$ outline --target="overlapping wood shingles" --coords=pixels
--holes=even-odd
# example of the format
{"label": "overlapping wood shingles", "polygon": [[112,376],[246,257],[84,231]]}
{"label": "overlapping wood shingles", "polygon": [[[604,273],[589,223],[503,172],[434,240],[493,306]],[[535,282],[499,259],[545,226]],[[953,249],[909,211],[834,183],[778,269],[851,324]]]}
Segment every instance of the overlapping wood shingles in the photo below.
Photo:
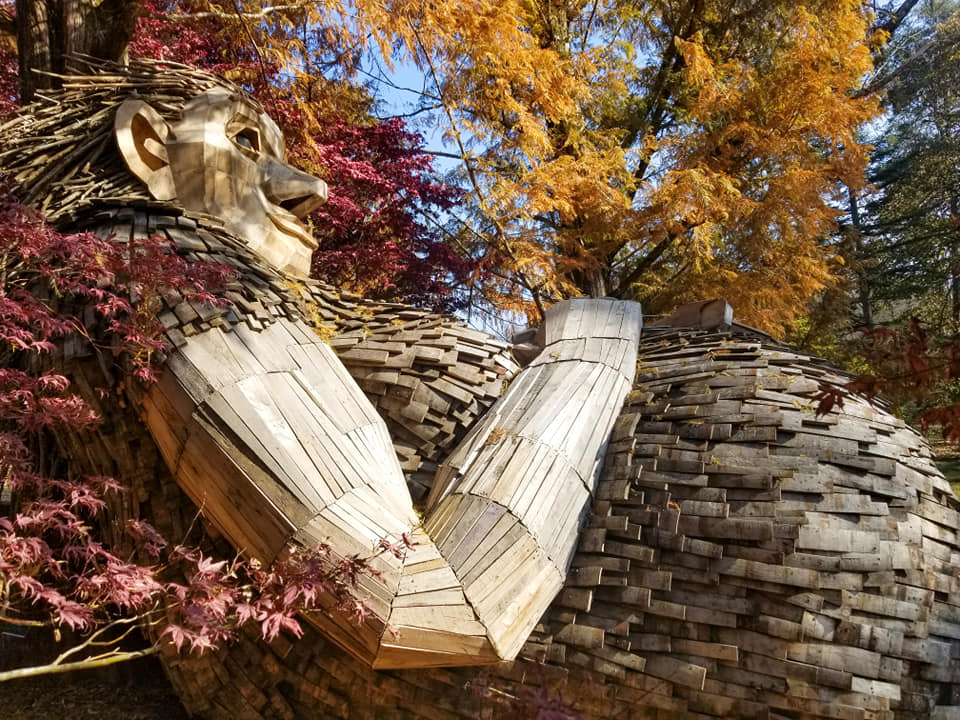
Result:
{"label": "overlapping wood shingles", "polygon": [[[602,478],[565,587],[516,662],[492,667],[478,680],[476,670],[368,673],[311,635],[304,641],[270,649],[248,638],[230,657],[264,691],[262,717],[441,718],[510,717],[505,701],[542,683],[589,718],[865,718],[956,718],[957,598],[955,572],[956,503],[916,435],[892,417],[854,400],[840,412],[818,417],[810,404],[817,380],[836,378],[832,370],[790,350],[758,339],[684,331],[646,330],[641,354],[641,377],[612,437]],[[231,679],[218,693],[188,697],[218,705],[205,716],[219,719],[250,705],[232,690],[240,681]],[[275,689],[280,678],[294,690],[280,698]],[[211,658],[207,678],[219,665]]]}
{"label": "overlapping wood shingles", "polygon": [[960,598],[956,574],[958,503],[919,437],[898,420],[858,399],[848,400],[841,411],[818,416],[812,400],[820,381],[841,381],[829,368],[789,349],[731,335],[645,330],[637,383],[612,438],[600,490],[573,564],[589,579],[580,588],[569,582],[532,646],[621,683],[614,694],[637,717],[829,717],[834,718],[953,717],[945,706],[957,701]]}

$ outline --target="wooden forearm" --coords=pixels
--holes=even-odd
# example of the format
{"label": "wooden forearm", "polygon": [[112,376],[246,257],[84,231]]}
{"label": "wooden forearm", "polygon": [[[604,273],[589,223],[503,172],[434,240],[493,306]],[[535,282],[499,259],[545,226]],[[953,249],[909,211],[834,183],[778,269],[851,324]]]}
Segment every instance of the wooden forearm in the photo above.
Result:
{"label": "wooden forearm", "polygon": [[467,597],[482,619],[498,653],[513,658],[564,582],[612,427],[633,382],[642,320],[639,304],[627,302],[579,299],[552,306],[538,335],[541,354],[513,380],[506,395],[492,408],[441,468],[431,494],[427,529],[461,580]]}

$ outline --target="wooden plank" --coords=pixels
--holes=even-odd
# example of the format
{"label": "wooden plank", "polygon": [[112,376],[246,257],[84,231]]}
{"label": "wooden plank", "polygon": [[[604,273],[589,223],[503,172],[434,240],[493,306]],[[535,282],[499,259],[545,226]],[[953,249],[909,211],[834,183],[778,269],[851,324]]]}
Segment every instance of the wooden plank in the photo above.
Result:
{"label": "wooden plank", "polygon": [[423,526],[428,538],[439,537],[445,532],[445,528],[456,521],[460,505],[465,501],[465,496],[459,495],[448,495],[443,501],[427,519]]}
{"label": "wooden plank", "polygon": [[[527,475],[537,476],[545,472],[555,457],[555,451],[545,444],[533,442],[519,436],[512,436],[510,441],[515,443],[515,449],[499,477],[491,478],[491,482],[483,486],[477,483],[476,489],[491,499],[505,506],[510,506],[512,499],[517,496]],[[490,488],[485,493],[485,488]]]}
{"label": "wooden plank", "polygon": [[[548,507],[542,517],[545,522],[535,525],[528,521],[528,525],[535,527],[533,531],[543,549],[563,573],[567,565],[567,560],[575,548],[581,519],[591,499],[587,489],[583,487],[579,477],[571,469],[560,479],[552,502],[543,504]],[[531,511],[535,518],[539,510],[536,506]]]}
{"label": "wooden plank", "polygon": [[490,619],[482,609],[492,607],[501,599],[508,578],[520,577],[526,580],[530,570],[536,567],[539,559],[537,553],[539,548],[534,538],[521,526],[517,526],[516,531],[508,534],[512,541],[508,544],[504,543],[503,547],[480,572],[473,572],[463,577],[463,585],[465,593],[480,615],[489,626]]}
{"label": "wooden plank", "polygon": [[289,373],[272,373],[263,377],[267,390],[275,403],[275,407],[287,425],[284,429],[292,436],[291,441],[298,444],[302,454],[298,453],[303,459],[300,469],[310,482],[310,487],[321,499],[321,504],[313,505],[312,509],[317,512],[357,484],[357,479],[350,478],[344,471],[352,466],[341,457],[335,457],[343,446],[343,437],[337,437],[335,427],[321,427],[308,405],[309,400],[299,393],[299,386]]}
{"label": "wooden plank", "polygon": [[[221,329],[217,328],[192,337],[189,343],[171,355],[167,365],[177,376],[184,375],[184,380],[191,375],[182,371],[181,361],[190,364],[198,376],[203,379],[201,384],[212,390],[219,390],[225,386],[234,384],[252,375],[246,366],[235,358]],[[251,358],[251,363],[257,365],[256,361]]]}
{"label": "wooden plank", "polygon": [[575,646],[586,648],[599,648],[604,646],[604,638],[605,632],[601,629],[583,625],[570,624],[566,624],[553,636],[557,642],[568,643]]}
{"label": "wooden plank", "polygon": [[273,393],[264,383],[268,376],[255,376],[221,389],[220,395],[247,428],[260,442],[251,449],[262,448],[263,454],[257,457],[272,469],[282,483],[308,507],[321,508],[334,496],[322,482],[319,474],[273,399]]}
{"label": "wooden plank", "polygon": [[190,498],[239,551],[266,564],[270,563],[284,547],[296,529],[290,521],[249,478],[232,463],[214,443],[209,435],[199,429],[190,432],[175,472],[178,482]]}
{"label": "wooden plank", "polygon": [[398,594],[393,602],[393,609],[415,607],[427,607],[458,606],[466,602],[461,588],[449,588],[446,589]]}
{"label": "wooden plank", "polygon": [[644,673],[657,678],[668,680],[674,684],[695,689],[702,690],[706,677],[706,667],[682,661],[663,655],[645,655]]}
{"label": "wooden plank", "polygon": [[502,657],[514,657],[526,641],[543,612],[563,586],[562,576],[543,553],[534,552],[540,557],[534,561],[526,560],[524,572],[508,575],[506,584],[500,586],[499,598],[491,594],[480,603],[471,600],[488,631],[488,635]]}
{"label": "wooden plank", "polygon": [[172,373],[166,372],[161,374],[160,378],[150,389],[141,402],[144,421],[155,441],[168,467],[175,468],[177,464],[188,434],[187,429],[188,422],[193,414],[194,404]]}
{"label": "wooden plank", "polygon": [[378,420],[379,416],[366,397],[358,387],[341,361],[332,352],[323,342],[310,345],[289,346],[287,351],[297,364],[298,368],[294,375],[300,379],[305,391],[310,393],[318,407],[322,407],[343,432],[347,432],[355,426],[369,424]]}
{"label": "wooden plank", "polygon": [[453,634],[426,629],[403,626],[395,627],[395,634],[385,637],[372,664],[374,669],[394,669],[483,665],[499,662],[500,658],[493,649],[486,637]]}
{"label": "wooden plank", "polygon": [[879,675],[880,654],[859,648],[849,647],[819,643],[806,642],[790,644],[787,649],[787,655],[788,659],[803,663],[852,673],[864,678],[876,679]]}
{"label": "wooden plank", "polygon": [[[451,558],[466,536],[470,534],[478,520],[486,514],[491,505],[490,500],[472,495],[464,495],[456,517],[449,523],[445,525],[442,531],[433,536],[433,540],[445,557]],[[495,523],[497,519],[505,510],[494,504],[494,511],[495,517],[482,527],[488,529]],[[471,543],[470,548],[475,547],[476,543]]]}
{"label": "wooden plank", "polygon": [[494,528],[507,511],[503,506],[496,503],[488,503],[484,509],[482,514],[464,537],[462,541],[446,555],[450,564],[454,567],[462,567],[467,560],[479,547],[484,540],[490,536]]}
{"label": "wooden plank", "polygon": [[398,594],[407,595],[451,589],[459,589],[462,585],[452,570],[448,567],[443,567],[426,572],[411,574],[405,574],[401,576]]}
{"label": "wooden plank", "polygon": [[454,635],[472,635],[486,637],[486,631],[484,625],[476,620],[474,612],[464,599],[463,604],[457,605],[428,607],[422,606],[400,607],[394,607],[390,615],[390,624],[399,627],[412,627],[450,633]]}
{"label": "wooden plank", "polygon": [[710,538],[761,541],[768,541],[773,539],[773,523],[765,521],[758,521],[736,518],[720,518],[685,515],[679,517],[678,532],[687,535]]}

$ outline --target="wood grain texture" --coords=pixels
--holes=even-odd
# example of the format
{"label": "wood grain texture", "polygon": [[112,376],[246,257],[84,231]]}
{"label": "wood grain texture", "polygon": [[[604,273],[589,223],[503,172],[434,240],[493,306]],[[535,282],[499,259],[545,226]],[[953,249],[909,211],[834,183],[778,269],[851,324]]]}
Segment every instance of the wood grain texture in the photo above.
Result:
{"label": "wood grain texture", "polygon": [[[825,365],[760,337],[647,328],[641,345],[639,375],[632,394],[615,425],[598,486],[565,587],[528,640],[518,661],[492,670],[489,681],[499,692],[519,692],[523,678],[535,673],[532,657],[543,657],[559,692],[588,718],[876,718],[886,720],[953,716],[959,678],[954,658],[960,619],[960,597],[955,570],[957,502],[932,464],[921,438],[882,410],[852,399],[842,411],[819,417],[809,408],[815,380],[839,382],[842,377]],[[507,712],[496,700],[458,689],[472,677],[466,670],[448,674],[404,672],[377,679],[391,688],[392,698],[422,697],[413,688],[429,687],[438,699],[422,710],[373,700],[363,693],[370,679],[335,685],[320,651],[303,650],[323,688],[337,687],[349,698],[342,713],[327,699],[318,700],[332,718],[363,712],[386,718],[475,718]],[[857,437],[856,453],[836,454],[822,439]],[[306,717],[306,705],[294,701],[288,717]],[[300,697],[306,700],[317,681],[304,678]],[[663,417],[672,408],[682,408],[674,420]]]}
{"label": "wood grain texture", "polygon": [[608,300],[576,299],[551,306],[539,331],[544,343],[539,355],[513,379],[508,390],[442,464],[427,502],[431,512],[426,526],[463,583],[464,592],[486,626],[494,647],[504,657],[514,657],[565,580],[586,508],[592,498],[606,443],[633,379],[642,320],[639,304]]}

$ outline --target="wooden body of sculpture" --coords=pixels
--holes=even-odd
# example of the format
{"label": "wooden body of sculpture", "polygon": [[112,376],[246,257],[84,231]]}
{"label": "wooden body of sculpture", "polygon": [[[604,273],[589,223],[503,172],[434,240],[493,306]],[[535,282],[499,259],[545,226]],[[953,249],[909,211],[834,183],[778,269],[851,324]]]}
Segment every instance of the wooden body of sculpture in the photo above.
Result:
{"label": "wooden body of sculpture", "polygon": [[[351,308],[319,284],[306,281],[296,290],[212,219],[187,217],[146,197],[148,210],[103,211],[81,226],[104,234],[167,234],[186,256],[233,263],[251,297],[229,291],[237,312],[170,300],[160,316],[177,350],[161,383],[137,400],[180,483],[236,544],[267,560],[293,544],[333,536],[345,551],[397,531],[411,518],[390,447],[376,416],[386,417],[403,468],[424,482],[422,457],[446,457],[432,487],[423,543],[401,561],[384,560],[389,584],[363,583],[377,616],[361,629],[343,617],[316,615],[303,641],[266,644],[251,636],[216,654],[164,659],[187,708],[211,720],[294,718],[460,719],[510,716],[503,702],[542,682],[556,683],[567,702],[591,718],[717,718],[885,720],[958,717],[960,639],[960,506],[918,436],[893,417],[857,398],[821,417],[810,406],[820,382],[841,384],[845,379],[815,360],[732,324],[724,304],[702,306],[641,333],[638,376],[623,411],[580,400],[579,377],[614,396],[631,383],[633,344],[616,335],[640,324],[628,307],[604,302],[560,307],[524,355],[533,361],[488,414],[503,373],[516,370],[501,346],[460,325],[405,307]],[[367,398],[348,387],[333,393],[321,377],[343,377],[305,324],[295,294],[312,303],[339,334],[330,341]],[[486,693],[474,691],[472,668],[371,671],[369,666],[469,665],[517,652],[519,659],[489,668]],[[68,184],[36,202],[56,213],[66,197],[89,203],[89,187]],[[127,464],[131,448],[155,453],[116,422],[112,457]],[[143,497],[174,496],[178,511],[193,513],[163,477],[136,492]],[[581,511],[587,514],[564,582],[573,543],[562,532]],[[538,622],[542,598],[523,598],[517,587],[547,594],[564,585]],[[575,317],[587,311],[605,323],[625,310],[619,329],[585,333],[602,323]],[[519,492],[514,468],[539,467],[538,480]],[[140,155],[151,172],[162,170],[162,156]],[[124,185],[112,205],[127,203],[134,189]],[[516,582],[518,566],[528,568],[527,584]],[[608,447],[602,439],[607,422],[614,423]],[[160,143],[162,130],[141,136]]]}
{"label": "wooden body of sculpture", "polygon": [[[379,668],[479,664],[514,658],[540,616],[562,587],[614,420],[632,384],[642,317],[636,304],[609,300],[573,300],[551,308],[545,321],[542,353],[515,380],[489,416],[453,455],[443,482],[436,485],[421,526],[385,424],[330,347],[303,322],[284,318],[259,331],[221,326],[196,335],[170,353],[163,376],[143,400],[146,423],[178,482],[215,526],[239,550],[268,564],[294,546],[311,547],[326,541],[338,555],[368,554],[382,538],[395,543],[408,534],[415,543],[400,559],[385,553],[376,560],[380,578],[364,580],[363,595],[372,612],[362,628],[327,612],[307,616],[355,656]],[[223,219],[225,230],[243,239],[252,250],[281,269],[305,272],[314,243],[297,219],[326,198],[325,184],[284,164],[282,137],[274,122],[242,94],[214,88],[187,102],[176,121],[168,123],[145,101],[131,98],[119,107],[115,120],[117,144],[130,171],[142,180],[156,200],[180,199],[188,208]]]}

